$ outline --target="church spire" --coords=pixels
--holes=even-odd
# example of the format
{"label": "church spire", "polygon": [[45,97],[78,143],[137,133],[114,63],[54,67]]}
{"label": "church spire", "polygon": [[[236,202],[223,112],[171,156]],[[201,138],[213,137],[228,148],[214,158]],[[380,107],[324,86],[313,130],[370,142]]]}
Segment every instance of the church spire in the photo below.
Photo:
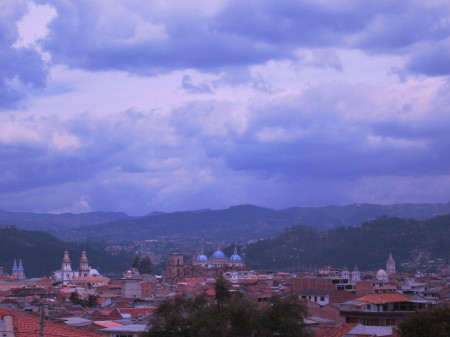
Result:
{"label": "church spire", "polygon": [[388,258],[386,262],[386,271],[388,275],[392,274],[396,272],[396,268],[395,261],[393,258],[392,253],[390,253]]}
{"label": "church spire", "polygon": [[83,249],[82,254],[80,261],[80,265],[79,268],[80,276],[87,277],[89,272],[89,265],[87,255],[85,249],[84,251]]}
{"label": "church spire", "polygon": [[71,271],[71,263],[69,255],[69,252],[67,250],[64,252],[64,256],[62,262],[62,270],[67,271]]}

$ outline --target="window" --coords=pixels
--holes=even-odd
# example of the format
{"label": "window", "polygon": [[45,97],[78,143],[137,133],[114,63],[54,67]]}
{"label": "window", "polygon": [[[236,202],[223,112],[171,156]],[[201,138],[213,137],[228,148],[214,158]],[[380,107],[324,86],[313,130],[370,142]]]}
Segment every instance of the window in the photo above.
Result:
{"label": "window", "polygon": [[320,299],[320,301],[325,301],[325,297],[323,296],[321,296]]}
{"label": "window", "polygon": [[116,336],[114,337],[133,337],[133,335],[131,334],[125,334],[121,333],[123,334],[116,334]]}

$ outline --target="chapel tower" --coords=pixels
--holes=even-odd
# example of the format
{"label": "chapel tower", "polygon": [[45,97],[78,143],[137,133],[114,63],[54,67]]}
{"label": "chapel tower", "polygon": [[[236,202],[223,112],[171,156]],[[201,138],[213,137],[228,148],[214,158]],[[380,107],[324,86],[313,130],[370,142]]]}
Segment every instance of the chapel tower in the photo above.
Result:
{"label": "chapel tower", "polygon": [[388,258],[386,262],[386,271],[388,275],[392,274],[396,272],[396,268],[395,261],[393,258],[392,253],[390,253]]}
{"label": "chapel tower", "polygon": [[79,276],[83,277],[87,277],[89,274],[89,265],[86,253],[85,249],[84,251],[83,249],[82,254],[80,261],[79,272]]}

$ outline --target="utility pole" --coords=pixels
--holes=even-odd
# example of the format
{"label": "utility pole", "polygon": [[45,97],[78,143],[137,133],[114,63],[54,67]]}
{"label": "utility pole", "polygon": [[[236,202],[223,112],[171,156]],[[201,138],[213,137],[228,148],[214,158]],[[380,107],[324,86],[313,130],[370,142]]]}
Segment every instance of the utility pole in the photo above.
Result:
{"label": "utility pole", "polygon": [[44,302],[45,300],[48,296],[52,288],[58,285],[64,283],[60,281],[53,283],[52,284],[45,295],[43,299],[41,299],[40,306],[40,313],[39,332],[39,337],[44,337],[44,326],[45,322],[44,317]]}

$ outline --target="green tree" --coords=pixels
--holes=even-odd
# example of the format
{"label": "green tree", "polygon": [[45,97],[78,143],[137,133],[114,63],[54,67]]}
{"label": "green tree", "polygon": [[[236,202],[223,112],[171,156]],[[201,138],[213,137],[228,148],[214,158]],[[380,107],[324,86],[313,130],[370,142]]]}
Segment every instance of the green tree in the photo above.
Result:
{"label": "green tree", "polygon": [[83,301],[83,307],[93,307],[98,305],[98,296],[94,295],[89,295],[88,298]]}
{"label": "green tree", "polygon": [[450,305],[447,304],[442,306],[437,306],[427,309],[415,312],[405,318],[399,325],[400,332],[402,337],[446,337],[450,336]]}
{"label": "green tree", "polygon": [[140,258],[138,270],[139,270],[139,273],[144,274],[150,274],[152,273],[153,265],[151,260],[149,256],[144,256]]}
{"label": "green tree", "polygon": [[231,286],[230,282],[227,280],[221,275],[216,279],[215,288],[215,296],[216,302],[219,308],[219,310],[223,310],[229,300],[230,300],[231,296],[230,290]]}
{"label": "green tree", "polygon": [[151,328],[145,336],[152,337],[185,337],[192,336],[191,333],[192,321],[196,312],[201,311],[206,305],[206,298],[203,296],[198,296],[193,299],[188,299],[183,296],[177,296],[172,300],[166,300],[162,302],[156,311],[154,316],[150,323]]}
{"label": "green tree", "polygon": [[261,314],[258,303],[254,300],[243,297],[241,293],[234,293],[227,309],[227,317],[229,321],[228,330],[228,336],[257,336],[258,331],[261,331]]}
{"label": "green tree", "polygon": [[140,260],[139,256],[136,255],[133,259],[131,264],[131,268],[139,268],[139,264]]}
{"label": "green tree", "polygon": [[216,296],[214,302],[208,302],[204,295],[189,299],[179,296],[174,299],[162,302],[150,323],[150,330],[144,335],[150,337],[247,337],[306,337],[310,334],[303,321],[307,313],[305,304],[296,295],[272,296],[267,303],[261,304],[251,299],[245,298],[240,292],[230,292],[230,284],[220,276],[216,281]]}
{"label": "green tree", "polygon": [[301,337],[310,335],[309,329],[304,324],[304,319],[307,314],[307,309],[305,304],[299,300],[298,296],[294,294],[290,294],[285,296],[274,295],[270,298],[267,306],[262,311],[260,319],[261,319],[261,330],[259,336],[270,337],[268,336],[291,337]]}
{"label": "green tree", "polygon": [[75,292],[72,292],[70,296],[70,300],[72,304],[79,305],[80,303],[80,299],[78,294],[75,290]]}

